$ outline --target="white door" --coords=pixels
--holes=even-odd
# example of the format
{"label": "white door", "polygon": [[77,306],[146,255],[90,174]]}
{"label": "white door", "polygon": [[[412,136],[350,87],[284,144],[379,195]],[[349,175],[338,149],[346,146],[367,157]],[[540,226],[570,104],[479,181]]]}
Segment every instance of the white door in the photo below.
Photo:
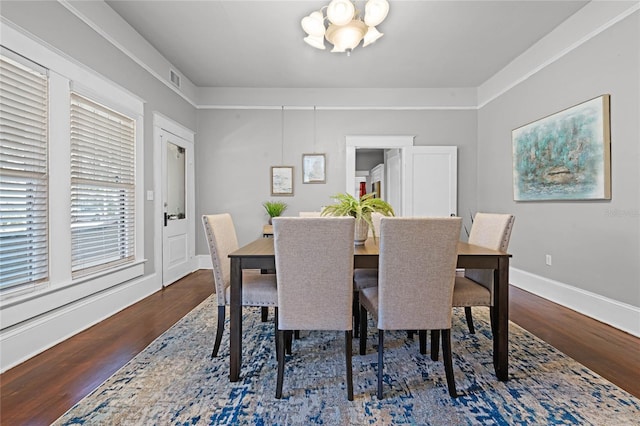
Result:
{"label": "white door", "polygon": [[401,150],[397,149],[393,149],[391,150],[385,150],[385,166],[386,182],[387,182],[385,190],[386,201],[393,207],[397,216],[402,216],[402,157]]}
{"label": "white door", "polygon": [[404,162],[403,201],[403,216],[457,216],[457,146],[415,146],[403,149]]}
{"label": "white door", "polygon": [[194,187],[193,143],[175,135],[161,128],[159,133],[161,142],[160,147],[162,154],[162,186],[163,228],[162,262],[163,270],[162,281],[164,286],[172,283],[195,270],[195,230]]}

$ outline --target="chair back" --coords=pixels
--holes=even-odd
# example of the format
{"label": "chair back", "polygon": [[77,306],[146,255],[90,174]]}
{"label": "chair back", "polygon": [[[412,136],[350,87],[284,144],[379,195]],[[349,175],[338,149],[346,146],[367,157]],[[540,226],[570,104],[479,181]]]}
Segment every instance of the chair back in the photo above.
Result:
{"label": "chair back", "polygon": [[354,217],[321,217],[317,218],[285,217],[273,219],[278,301],[278,328],[282,330],[352,330],[353,264],[354,242]]}
{"label": "chair back", "polygon": [[[510,214],[476,213],[468,240],[470,244],[478,245],[495,250],[507,251],[515,217]],[[493,271],[485,269],[465,269],[465,276],[482,285],[493,292]]]}
{"label": "chair back", "polygon": [[321,212],[319,211],[302,211],[300,212],[299,213],[299,217],[319,217],[321,216]]}
{"label": "chair back", "polygon": [[230,260],[227,255],[239,248],[234,224],[229,213],[209,215],[203,215],[202,219],[211,258],[216,293],[217,295],[218,305],[226,305],[225,294],[226,289],[230,284]]}
{"label": "chair back", "polygon": [[378,328],[382,330],[406,330],[451,329],[452,301],[457,254],[457,243],[459,239],[462,221],[459,217],[435,218],[419,218],[385,217],[381,219],[378,297]]}

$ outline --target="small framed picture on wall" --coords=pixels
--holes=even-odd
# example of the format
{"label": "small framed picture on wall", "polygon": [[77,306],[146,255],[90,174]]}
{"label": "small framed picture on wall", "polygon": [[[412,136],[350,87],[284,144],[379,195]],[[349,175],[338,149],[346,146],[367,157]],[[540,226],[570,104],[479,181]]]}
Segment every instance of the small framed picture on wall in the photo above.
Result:
{"label": "small framed picture on wall", "polygon": [[303,176],[303,183],[326,183],[325,154],[303,154],[302,164]]}
{"label": "small framed picture on wall", "polygon": [[271,166],[271,195],[274,196],[282,195],[283,196],[293,196],[293,167],[289,166]]}

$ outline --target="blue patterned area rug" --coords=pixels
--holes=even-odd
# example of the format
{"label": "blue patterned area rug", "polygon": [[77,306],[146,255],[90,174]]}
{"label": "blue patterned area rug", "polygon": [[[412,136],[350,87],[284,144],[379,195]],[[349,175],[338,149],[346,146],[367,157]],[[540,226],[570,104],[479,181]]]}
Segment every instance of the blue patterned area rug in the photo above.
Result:
{"label": "blue patterned area rug", "polygon": [[432,362],[429,355],[420,355],[417,338],[413,341],[402,332],[385,334],[385,400],[379,401],[376,396],[377,358],[373,343],[377,341],[375,329],[370,329],[367,356],[357,356],[357,339],[353,340],[354,402],[347,401],[344,369],[343,332],[303,332],[301,338],[293,341],[293,355],[287,359],[282,400],[275,399],[276,364],[272,322],[261,323],[258,309],[244,308],[243,364],[241,380],[235,384],[228,381],[228,327],[218,357],[210,360],[216,321],[216,306],[211,296],[160,337],[98,388],[72,408],[54,424],[61,425],[87,424],[94,425],[205,425],[209,424],[294,425],[325,424],[329,425],[402,424],[447,425],[577,424],[582,425],[617,425],[640,424],[640,401],[514,324],[510,323],[510,381],[498,382],[493,372],[491,335],[485,309],[475,309],[476,336],[468,334],[462,311],[455,312],[452,338],[456,384],[463,396],[452,400],[448,394],[442,361]]}

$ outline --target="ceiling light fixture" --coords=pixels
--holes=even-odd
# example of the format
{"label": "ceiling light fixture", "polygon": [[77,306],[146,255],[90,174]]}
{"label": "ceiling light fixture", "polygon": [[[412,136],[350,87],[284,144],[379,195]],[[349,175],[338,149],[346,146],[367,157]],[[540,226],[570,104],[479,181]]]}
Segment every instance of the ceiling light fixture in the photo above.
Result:
{"label": "ceiling light fixture", "polygon": [[[325,50],[324,38],[334,46],[331,52],[346,53],[349,57],[352,50],[364,40],[363,47],[367,46],[383,36],[375,27],[383,22],[389,12],[389,4],[387,0],[367,0],[364,10],[364,19],[361,18],[361,12],[356,9],[354,0],[331,0],[329,5],[304,17],[301,22],[302,28],[308,34],[303,40],[308,44],[319,49]],[[329,26],[325,27],[325,19],[329,21]],[[326,18],[322,13],[326,8]]]}

